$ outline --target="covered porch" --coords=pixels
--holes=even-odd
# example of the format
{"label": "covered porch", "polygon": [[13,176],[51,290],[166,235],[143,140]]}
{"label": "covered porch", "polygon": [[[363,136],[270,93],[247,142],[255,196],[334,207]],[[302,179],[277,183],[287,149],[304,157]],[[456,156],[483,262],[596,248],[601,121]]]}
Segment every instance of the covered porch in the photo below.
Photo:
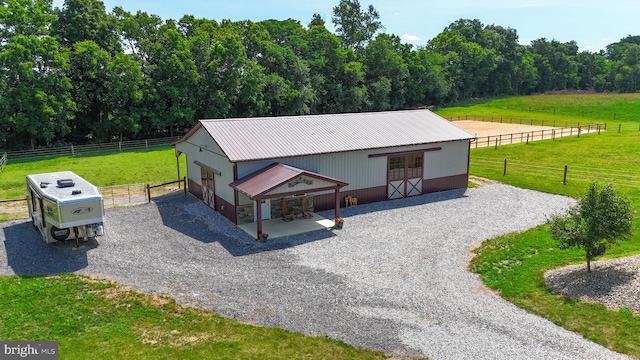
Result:
{"label": "covered porch", "polygon": [[[255,211],[253,223],[239,224],[237,225],[259,240],[261,234],[265,233],[269,234],[269,238],[280,237],[325,228],[331,228],[335,221],[321,218],[310,209],[299,209],[295,212],[285,206],[290,202],[286,201],[295,197],[304,197],[310,194],[332,191],[335,199],[334,218],[340,218],[340,189],[348,184],[342,181],[319,174],[280,163],[273,163],[230,184],[235,190],[249,198],[254,203],[253,207]],[[282,205],[280,214],[272,216],[270,208],[271,199]],[[295,216],[306,213],[311,216]],[[255,227],[252,231],[247,231],[251,226]],[[266,206],[266,211],[262,209]]]}
{"label": "covered porch", "polygon": [[[293,221],[289,222],[282,221],[280,218],[262,221],[262,232],[269,234],[269,239],[280,238],[304,233],[314,231],[333,228],[335,224],[333,220],[322,217],[316,214],[311,218],[297,218]],[[256,239],[258,235],[257,228],[255,223],[248,223],[246,224],[238,225],[238,227]]]}

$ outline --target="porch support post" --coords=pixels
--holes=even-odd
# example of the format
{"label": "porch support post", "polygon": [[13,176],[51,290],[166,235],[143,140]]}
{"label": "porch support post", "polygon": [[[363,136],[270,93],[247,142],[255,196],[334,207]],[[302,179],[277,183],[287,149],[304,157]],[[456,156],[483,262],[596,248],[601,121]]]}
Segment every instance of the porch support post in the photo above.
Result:
{"label": "porch support post", "polygon": [[[177,154],[176,157],[177,172],[177,176],[179,187],[179,189],[181,185],[180,182],[181,178],[180,177],[180,173],[179,158],[179,154]],[[185,182],[185,190],[186,188],[186,180]]]}
{"label": "porch support post", "polygon": [[339,195],[340,191],[340,187],[337,186],[335,189],[335,217],[333,218],[339,218],[340,216],[340,199]]}
{"label": "porch support post", "polygon": [[259,235],[262,231],[262,220],[261,203],[261,199],[257,198],[255,199],[256,203],[256,208],[257,226],[256,239],[259,239]]}

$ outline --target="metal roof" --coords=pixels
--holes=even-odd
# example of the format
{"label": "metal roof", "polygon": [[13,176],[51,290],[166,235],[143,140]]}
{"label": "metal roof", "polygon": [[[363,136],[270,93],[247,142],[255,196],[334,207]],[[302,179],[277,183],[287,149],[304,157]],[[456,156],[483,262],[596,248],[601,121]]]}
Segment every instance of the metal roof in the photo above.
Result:
{"label": "metal roof", "polygon": [[342,181],[319,174],[280,163],[274,163],[266,167],[235,181],[229,185],[252,198],[262,195],[279,186],[301,175],[304,175],[336,183],[337,186],[344,186],[349,185]]}
{"label": "metal roof", "polygon": [[[457,127],[450,122],[428,110],[408,110],[402,111],[275,117],[200,120],[200,123],[218,144],[232,162],[236,162],[351,151],[433,143],[473,139],[475,136]],[[183,139],[189,138],[190,132]]]}

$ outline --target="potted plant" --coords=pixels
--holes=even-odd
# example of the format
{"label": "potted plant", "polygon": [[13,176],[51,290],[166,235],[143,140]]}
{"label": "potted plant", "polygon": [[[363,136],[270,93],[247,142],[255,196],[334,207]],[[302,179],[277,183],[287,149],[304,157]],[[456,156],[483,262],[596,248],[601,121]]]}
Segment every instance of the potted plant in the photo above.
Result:
{"label": "potted plant", "polygon": [[270,236],[266,233],[262,232],[258,234],[258,241],[261,242],[267,242],[268,236]]}
{"label": "potted plant", "polygon": [[335,224],[334,228],[335,227],[337,229],[342,229],[342,228],[344,224],[344,219],[339,217],[337,217],[334,222]]}

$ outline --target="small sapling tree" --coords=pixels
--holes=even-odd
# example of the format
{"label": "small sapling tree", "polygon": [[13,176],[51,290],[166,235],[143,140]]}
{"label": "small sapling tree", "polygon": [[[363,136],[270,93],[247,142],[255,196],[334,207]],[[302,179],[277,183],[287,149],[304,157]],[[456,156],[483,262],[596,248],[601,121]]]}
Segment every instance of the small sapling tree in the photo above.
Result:
{"label": "small sapling tree", "polygon": [[586,251],[587,271],[591,272],[591,260],[605,253],[608,247],[619,240],[625,240],[630,236],[633,229],[634,216],[631,201],[618,194],[611,183],[607,183],[600,190],[597,182],[592,182],[586,195],[578,200],[577,204],[571,208],[566,214],[552,216],[548,221],[549,228],[554,239],[559,242],[561,249],[574,248],[580,248]]}

